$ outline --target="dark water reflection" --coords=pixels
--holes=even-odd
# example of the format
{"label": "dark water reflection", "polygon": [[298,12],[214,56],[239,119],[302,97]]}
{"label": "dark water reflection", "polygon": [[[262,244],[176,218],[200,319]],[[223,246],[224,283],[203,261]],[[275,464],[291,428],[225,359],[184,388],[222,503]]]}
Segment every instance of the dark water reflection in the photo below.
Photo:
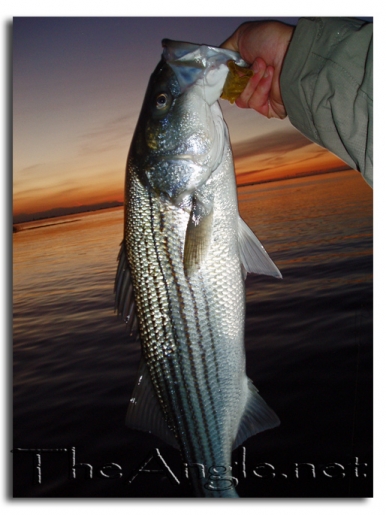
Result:
{"label": "dark water reflection", "polygon": [[[370,497],[372,490],[372,194],[359,177],[350,172],[340,173],[240,188],[239,194],[241,214],[258,236],[283,273],[283,281],[250,275],[247,280],[247,322],[246,329],[247,371],[265,399],[281,418],[281,426],[251,438],[235,454],[234,474],[239,480],[238,492],[244,497]],[[179,454],[154,437],[125,429],[124,419],[139,360],[139,344],[130,337],[114,315],[112,290],[117,252],[122,233],[122,209],[65,217],[77,222],[17,232],[14,239],[14,448],[69,449],[41,454],[42,483],[35,484],[34,452],[20,451],[14,453],[14,496],[19,497],[170,497],[190,495],[186,485],[173,485],[164,475],[144,473],[128,485],[134,470],[156,446],[178,478],[182,478]],[[76,462],[93,465],[93,478],[88,477],[90,467],[77,466],[75,479],[69,479],[72,447],[76,448]],[[148,468],[160,468],[153,459]]]}

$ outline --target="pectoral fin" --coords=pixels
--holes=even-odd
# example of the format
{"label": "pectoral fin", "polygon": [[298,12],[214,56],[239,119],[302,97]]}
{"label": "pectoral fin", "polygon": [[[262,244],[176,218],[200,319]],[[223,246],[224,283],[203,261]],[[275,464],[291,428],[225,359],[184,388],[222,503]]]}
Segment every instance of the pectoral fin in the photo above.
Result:
{"label": "pectoral fin", "polygon": [[248,273],[253,273],[266,275],[270,275],[277,278],[282,278],[282,275],[279,270],[271,259],[261,243],[245,222],[239,217],[238,222],[238,237],[241,263],[244,271],[244,277]]}
{"label": "pectoral fin", "polygon": [[212,236],[213,224],[213,204],[208,202],[205,203],[193,197],[193,204],[186,232],[184,251],[184,265],[185,273],[188,277],[198,270],[202,266],[208,251]]}

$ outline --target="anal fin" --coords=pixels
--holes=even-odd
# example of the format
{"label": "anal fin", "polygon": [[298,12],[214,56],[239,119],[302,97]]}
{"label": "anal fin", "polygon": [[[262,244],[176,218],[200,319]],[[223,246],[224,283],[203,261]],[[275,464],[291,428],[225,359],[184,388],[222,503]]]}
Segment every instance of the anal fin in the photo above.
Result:
{"label": "anal fin", "polygon": [[260,432],[276,427],[280,424],[280,420],[274,411],[271,409],[260,395],[250,379],[248,379],[248,385],[249,393],[245,409],[239,425],[239,428],[233,447],[235,449],[248,438]]}

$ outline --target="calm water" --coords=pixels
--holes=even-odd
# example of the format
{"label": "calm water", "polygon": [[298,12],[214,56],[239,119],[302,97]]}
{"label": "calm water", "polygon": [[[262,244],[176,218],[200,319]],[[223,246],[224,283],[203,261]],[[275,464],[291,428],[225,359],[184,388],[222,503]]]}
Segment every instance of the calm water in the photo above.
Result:
{"label": "calm water", "polygon": [[[372,197],[370,188],[353,171],[245,187],[239,190],[241,214],[261,240],[283,274],[283,281],[255,276],[247,278],[247,316],[246,331],[247,371],[265,399],[281,418],[281,426],[251,438],[234,455],[234,476],[239,479],[238,492],[243,497],[362,497],[372,495]],[[183,478],[178,452],[150,435],[131,431],[125,427],[124,420],[139,360],[139,344],[131,338],[113,312],[113,285],[118,249],[122,236],[123,210],[117,209],[25,224],[24,230],[14,234],[14,448],[30,450],[14,452],[14,496],[19,497],[182,497],[190,495]],[[176,485],[163,474],[142,472],[130,482],[137,468],[144,464],[156,447],[180,483]],[[154,457],[144,469],[161,469]],[[75,478],[71,478],[72,459],[76,459]],[[30,449],[55,449],[35,452]]]}

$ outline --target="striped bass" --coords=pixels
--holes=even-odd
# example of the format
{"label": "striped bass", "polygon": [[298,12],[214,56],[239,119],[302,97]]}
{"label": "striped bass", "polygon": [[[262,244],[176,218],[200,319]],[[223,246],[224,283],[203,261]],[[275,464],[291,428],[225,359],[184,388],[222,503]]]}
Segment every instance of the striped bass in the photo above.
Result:
{"label": "striped bass", "polygon": [[222,49],[163,40],[163,56],[151,77],[128,156],[125,182],[124,237],[120,251],[115,288],[117,309],[131,327],[138,324],[142,353],[136,385],[128,407],[127,420],[129,427],[150,432],[179,449],[187,467],[195,497],[237,497],[231,470],[231,451],[250,436],[279,424],[279,419],[259,395],[245,371],[244,329],[245,321],[245,278],[247,271],[281,278],[280,273],[259,241],[239,215],[233,159],[227,130],[218,101],[228,73],[227,60],[246,66],[237,53]]}

